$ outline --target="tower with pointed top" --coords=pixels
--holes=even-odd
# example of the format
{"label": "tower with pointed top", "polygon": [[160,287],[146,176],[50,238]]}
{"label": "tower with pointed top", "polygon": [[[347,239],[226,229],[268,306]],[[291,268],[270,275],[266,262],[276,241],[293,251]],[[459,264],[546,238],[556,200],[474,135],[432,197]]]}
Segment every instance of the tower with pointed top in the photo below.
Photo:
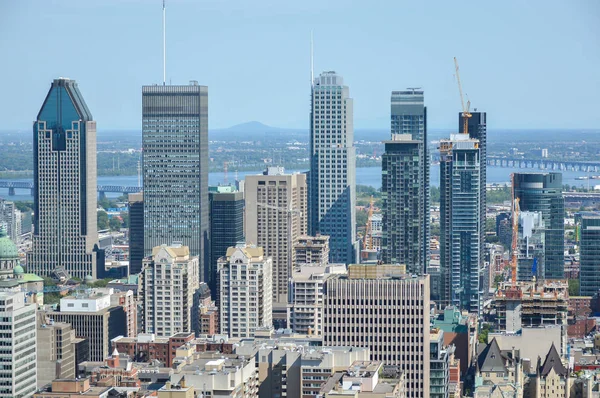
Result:
{"label": "tower with pointed top", "polygon": [[31,252],[27,255],[27,267],[29,272],[42,276],[49,276],[56,267],[63,267],[72,276],[83,280],[86,276],[97,277],[97,259],[100,253],[95,246],[97,242],[97,200],[96,125],[76,82],[70,79],[60,78],[54,80],[34,123],[33,132],[34,156],[34,229]]}

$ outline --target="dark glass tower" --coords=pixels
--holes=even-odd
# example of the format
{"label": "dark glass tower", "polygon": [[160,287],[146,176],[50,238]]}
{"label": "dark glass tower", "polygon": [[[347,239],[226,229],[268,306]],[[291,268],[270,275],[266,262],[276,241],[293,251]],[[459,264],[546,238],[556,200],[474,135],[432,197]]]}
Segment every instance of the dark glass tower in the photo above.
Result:
{"label": "dark glass tower", "polygon": [[545,228],[545,252],[543,268],[544,272],[541,276],[546,279],[564,279],[564,199],[562,195],[562,173],[514,173],[514,196],[520,198],[520,211],[541,212]]}
{"label": "dark glass tower", "polygon": [[392,264],[397,263],[406,264],[408,272],[420,275],[426,272],[429,255],[429,161],[427,143],[426,109],[424,105],[424,92],[414,89],[403,91],[393,91],[391,98],[391,123],[392,141],[385,141],[385,152],[382,159],[383,228],[382,245],[382,259],[384,263]]}
{"label": "dark glass tower", "polygon": [[49,276],[56,267],[63,266],[72,277],[83,279],[87,276],[97,277],[97,252],[94,252],[97,241],[96,124],[74,80],[60,78],[54,80],[33,126],[34,162],[34,223],[35,227],[31,251],[28,255],[27,265],[28,271],[43,276]]}
{"label": "dark glass tower", "polygon": [[138,274],[142,271],[142,267],[144,255],[144,212],[143,193],[129,194],[129,254],[130,274]]}
{"label": "dark glass tower", "polygon": [[582,216],[580,226],[581,230],[580,247],[580,295],[585,296],[594,296],[600,289],[600,213],[594,214],[586,214]]}
{"label": "dark glass tower", "polygon": [[209,275],[209,287],[214,297],[218,291],[216,284],[217,270],[217,260],[221,257],[226,255],[226,252],[229,247],[235,247],[237,243],[244,241],[244,202],[243,193],[234,191],[228,186],[223,187],[210,187],[209,197],[210,207],[210,233],[211,239],[210,244],[211,250],[210,254]]}
{"label": "dark glass tower", "polygon": [[208,89],[194,81],[187,85],[165,85],[143,86],[142,91],[142,137],[143,159],[144,213],[144,256],[150,256],[153,247],[178,242],[189,247],[191,256],[199,256],[200,277],[202,281],[208,280],[208,241],[209,237],[208,196]]}

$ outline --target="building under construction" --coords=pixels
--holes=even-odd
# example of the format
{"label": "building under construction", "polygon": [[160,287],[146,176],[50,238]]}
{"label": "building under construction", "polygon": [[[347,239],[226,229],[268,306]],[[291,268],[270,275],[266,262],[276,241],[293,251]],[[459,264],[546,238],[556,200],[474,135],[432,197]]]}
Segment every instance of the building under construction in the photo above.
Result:
{"label": "building under construction", "polygon": [[541,282],[501,282],[492,301],[492,306],[496,311],[496,325],[499,332],[516,332],[525,327],[532,327],[550,325],[567,325],[568,301],[568,284],[566,280],[548,280]]}

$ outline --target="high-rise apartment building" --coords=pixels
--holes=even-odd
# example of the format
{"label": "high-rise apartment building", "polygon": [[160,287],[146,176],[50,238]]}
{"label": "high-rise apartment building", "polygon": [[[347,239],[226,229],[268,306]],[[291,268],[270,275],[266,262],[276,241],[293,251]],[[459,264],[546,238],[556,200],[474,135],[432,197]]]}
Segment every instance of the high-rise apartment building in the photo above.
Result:
{"label": "high-rise apartment building", "polygon": [[[475,139],[479,141],[480,157],[479,155],[480,173],[480,217],[479,219],[481,224],[480,229],[480,251],[484,254],[485,244],[485,226],[486,218],[487,196],[487,171],[487,116],[485,112],[479,112],[475,109],[471,114],[467,122],[468,135],[471,139]],[[459,112],[459,132],[464,135],[464,119],[461,112]]]}
{"label": "high-rise apartment building", "polygon": [[585,296],[592,296],[600,291],[600,213],[595,214],[587,214],[582,216],[580,226],[580,295]]}
{"label": "high-rise apartment building", "polygon": [[39,313],[37,329],[37,386],[40,388],[50,383],[55,379],[72,379],[76,377],[75,351],[74,339],[75,341],[75,332],[69,323],[55,322],[49,320],[44,313]]}
{"label": "high-rise apartment building", "polygon": [[244,241],[244,201],[243,192],[239,192],[233,186],[218,186],[209,188],[210,218],[210,250],[209,277],[208,284],[214,297],[217,293],[216,280],[216,272],[218,259],[226,254],[228,248],[234,246],[239,242]]}
{"label": "high-rise apartment building", "polygon": [[480,220],[481,191],[480,156],[479,141],[464,134],[453,134],[449,140],[441,140],[440,145],[440,255],[441,287],[443,291],[439,294],[442,306],[450,304],[473,313],[479,313],[481,301],[480,292],[480,268],[482,264]]}
{"label": "high-rise apartment building", "polygon": [[545,279],[564,279],[564,199],[562,195],[562,173],[550,173],[515,173],[513,177],[514,186],[513,190],[515,197],[520,199],[519,204],[521,211],[541,212],[545,228],[544,232],[545,238],[545,249],[544,263],[539,265],[543,273],[538,276]]}
{"label": "high-rise apartment building", "polygon": [[144,275],[143,279],[144,303],[144,318],[145,332],[154,334],[160,337],[167,337],[177,333],[195,331],[198,327],[198,315],[194,308],[194,298],[199,286],[198,273],[199,269],[198,264],[199,260],[197,256],[191,256],[189,247],[174,244],[170,246],[164,245],[155,247],[152,251],[152,257],[144,260]]}
{"label": "high-rise apartment building", "polygon": [[264,249],[264,255],[272,258],[273,292],[273,300],[274,306],[285,314],[285,307],[288,302],[288,287],[293,261],[293,253],[292,246],[299,236],[306,234],[307,191],[306,174],[285,174],[282,167],[269,167],[263,175],[248,175],[245,179],[244,195],[246,207],[245,239]]}
{"label": "high-rise apartment building", "polygon": [[25,301],[25,292],[11,290],[0,291],[0,328],[2,332],[2,349],[0,353],[0,358],[3,365],[0,369],[0,397],[4,398],[15,397],[30,397],[36,391],[37,375],[36,362],[37,358],[36,347],[36,306],[31,304],[27,305]]}
{"label": "high-rise apartment building", "polygon": [[183,245],[189,247],[190,255],[199,257],[199,275],[202,281],[208,280],[209,245],[208,160],[208,88],[193,81],[188,85],[165,85],[143,86],[142,91],[142,135],[144,202],[144,248],[145,256],[150,256],[154,247],[179,242]]}
{"label": "high-rise apartment building", "polygon": [[310,123],[310,161],[308,206],[309,216],[309,235],[321,234],[330,236],[330,262],[351,264],[356,256],[357,246],[355,235],[356,171],[356,152],[353,142],[354,138],[353,121],[353,101],[349,96],[349,87],[344,85],[342,76],[331,70],[314,79],[312,87]]}
{"label": "high-rise apartment building", "polygon": [[129,274],[139,274],[142,270],[142,265],[144,257],[144,213],[143,193],[139,193],[129,194]]}
{"label": "high-rise apartment building", "polygon": [[272,305],[273,301],[272,288],[272,258],[266,256],[262,248],[250,245],[240,245],[229,248],[225,256],[218,261],[219,293],[219,302],[220,318],[219,322],[221,333],[233,337],[253,337],[257,328],[264,327],[272,327]]}
{"label": "high-rise apartment building", "polygon": [[383,229],[382,234],[382,259],[384,263],[394,263],[405,264],[410,273],[421,274],[426,272],[429,256],[429,236],[430,232],[429,201],[430,192],[429,172],[430,168],[427,144],[427,125],[426,108],[424,104],[424,92],[416,89],[408,89],[404,91],[393,91],[391,98],[391,140],[385,142],[385,152],[382,158]]}
{"label": "high-rise apartment building", "polygon": [[[371,360],[383,361],[389,365],[398,366],[406,377],[406,397],[429,397],[430,340],[429,333],[430,322],[429,275],[420,276],[400,275],[392,271],[388,277],[381,275],[378,279],[353,278],[352,267],[378,267],[378,265],[349,265],[349,276],[339,275],[331,276],[325,282],[323,290],[323,345],[342,346],[369,347],[371,354]],[[356,273],[364,276],[364,271]]]}
{"label": "high-rise apartment building", "polygon": [[104,267],[103,260],[97,261],[99,252],[94,248],[97,242],[97,209],[96,124],[74,80],[60,78],[54,80],[34,123],[33,132],[34,158],[34,222],[35,228],[32,240],[32,251],[28,254],[27,263],[28,271],[41,276],[49,276],[56,267],[63,267],[72,276],[83,280],[86,276],[97,277],[97,265]]}
{"label": "high-rise apartment building", "polygon": [[315,237],[303,235],[303,236],[298,237],[294,244],[293,248],[294,252],[293,257],[294,261],[293,268],[306,264],[313,264],[326,265],[329,261],[329,236],[320,235]]}
{"label": "high-rise apartment building", "polygon": [[535,212],[525,211],[519,213],[518,234],[517,242],[518,246],[517,279],[521,281],[531,281],[535,276],[538,280],[543,274],[543,269],[545,250],[545,227],[542,212]]}
{"label": "high-rise apartment building", "polygon": [[326,279],[333,274],[342,274],[346,273],[346,269],[345,265],[324,265],[313,264],[295,267],[291,277],[290,290],[290,304],[289,308],[290,316],[290,328],[296,333],[322,335],[323,303],[323,286]]}

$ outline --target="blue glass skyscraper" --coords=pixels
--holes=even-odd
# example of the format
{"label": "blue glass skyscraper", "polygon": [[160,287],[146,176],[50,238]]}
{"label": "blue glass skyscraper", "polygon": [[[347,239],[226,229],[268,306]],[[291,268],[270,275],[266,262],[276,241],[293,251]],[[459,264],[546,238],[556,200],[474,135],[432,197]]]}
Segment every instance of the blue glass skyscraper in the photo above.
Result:
{"label": "blue glass skyscraper", "polygon": [[[87,276],[97,278],[97,253],[93,247],[97,243],[96,124],[74,80],[60,78],[54,80],[34,123],[33,132],[34,158],[34,221],[35,227],[32,244],[32,250],[27,257],[27,270],[42,276],[48,276],[56,267],[63,266],[71,276],[83,279]],[[104,266],[101,260],[98,265]]]}

